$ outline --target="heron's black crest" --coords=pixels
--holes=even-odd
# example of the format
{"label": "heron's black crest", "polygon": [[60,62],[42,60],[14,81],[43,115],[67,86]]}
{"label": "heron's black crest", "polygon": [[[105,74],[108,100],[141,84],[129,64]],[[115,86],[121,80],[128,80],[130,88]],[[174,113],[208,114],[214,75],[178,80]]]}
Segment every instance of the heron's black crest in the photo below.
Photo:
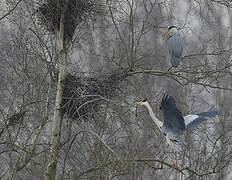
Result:
{"label": "heron's black crest", "polygon": [[143,102],[147,102],[147,98],[146,98],[141,101]]}
{"label": "heron's black crest", "polygon": [[176,26],[172,25],[173,26],[169,26],[168,29],[169,30],[173,28],[178,28]]}

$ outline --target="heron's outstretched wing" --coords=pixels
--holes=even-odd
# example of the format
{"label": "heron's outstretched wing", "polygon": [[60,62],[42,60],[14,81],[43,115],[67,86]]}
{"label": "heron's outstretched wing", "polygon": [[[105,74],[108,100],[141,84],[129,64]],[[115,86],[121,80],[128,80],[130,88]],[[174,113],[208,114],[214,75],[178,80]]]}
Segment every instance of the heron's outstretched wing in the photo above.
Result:
{"label": "heron's outstretched wing", "polygon": [[182,133],[185,129],[185,125],[184,120],[181,113],[177,107],[175,103],[175,101],[173,97],[166,95],[164,95],[162,99],[161,106],[161,108],[163,112],[164,119],[164,123],[163,125],[164,129],[168,129],[167,128],[172,131],[172,133],[176,134],[177,135]]}
{"label": "heron's outstretched wing", "polygon": [[183,41],[179,33],[177,33],[175,34],[169,38],[168,39],[167,41],[169,53],[170,54],[171,62],[174,67],[177,67],[181,59],[181,57],[183,50]]}
{"label": "heron's outstretched wing", "polygon": [[209,118],[214,117],[218,115],[219,115],[219,111],[214,109],[212,109],[208,110],[209,111],[193,114],[192,114],[185,116],[184,117],[186,128],[187,129],[193,128],[197,126],[204,121],[208,120]]}

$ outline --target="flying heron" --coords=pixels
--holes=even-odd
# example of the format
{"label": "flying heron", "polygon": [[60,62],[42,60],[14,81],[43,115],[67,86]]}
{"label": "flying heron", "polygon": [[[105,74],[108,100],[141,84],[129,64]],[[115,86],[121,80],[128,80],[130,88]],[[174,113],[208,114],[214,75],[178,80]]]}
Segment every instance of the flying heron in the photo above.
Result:
{"label": "flying heron", "polygon": [[[186,129],[190,129],[195,127],[199,125],[201,122],[206,121],[209,117],[214,117],[220,113],[217,110],[211,109],[205,112],[197,113],[188,115],[183,117],[180,110],[177,107],[174,99],[172,96],[164,95],[162,99],[160,108],[163,112],[164,121],[163,122],[158,119],[155,115],[150,105],[147,101],[147,99],[145,99],[136,103],[137,104],[146,106],[153,122],[156,124],[162,133],[166,138],[167,143],[173,148],[175,154],[175,147],[173,143],[174,142],[179,142],[185,145],[187,144],[185,140],[181,137]],[[174,160],[173,162],[173,167],[177,168],[177,161],[175,166]]]}
{"label": "flying heron", "polygon": [[163,36],[165,36],[167,40],[168,49],[170,57],[170,62],[171,60],[172,67],[178,67],[178,66],[180,62],[183,50],[183,41],[181,37],[179,31],[178,33],[178,28],[175,26],[169,26],[167,32],[165,32],[164,31]]}

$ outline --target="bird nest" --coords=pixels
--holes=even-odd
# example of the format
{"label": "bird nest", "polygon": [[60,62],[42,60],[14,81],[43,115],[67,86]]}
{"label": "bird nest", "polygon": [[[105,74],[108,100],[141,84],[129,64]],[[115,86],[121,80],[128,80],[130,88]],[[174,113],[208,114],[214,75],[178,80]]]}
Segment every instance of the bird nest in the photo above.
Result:
{"label": "bird nest", "polygon": [[[68,37],[71,39],[74,33],[75,29],[80,23],[85,21],[89,18],[93,18],[104,13],[105,12],[104,8],[105,6],[102,1],[98,0],[69,0],[68,3],[67,10],[65,14],[64,34],[65,38]],[[61,10],[62,9],[57,6],[57,0],[45,0],[39,5],[38,12],[38,16],[40,24],[44,25],[47,29],[49,31],[53,33],[55,33],[56,28],[59,28],[59,24],[61,15]]]}
{"label": "bird nest", "polygon": [[62,104],[63,110],[67,115],[70,118],[74,120],[81,118],[79,117],[87,118],[95,113],[99,111],[100,104],[102,104],[107,99],[111,99],[116,96],[121,90],[120,86],[120,82],[124,80],[128,76],[126,72],[122,73],[114,73],[109,76],[105,76],[100,78],[82,77],[75,76],[70,74],[68,74],[66,78]]}

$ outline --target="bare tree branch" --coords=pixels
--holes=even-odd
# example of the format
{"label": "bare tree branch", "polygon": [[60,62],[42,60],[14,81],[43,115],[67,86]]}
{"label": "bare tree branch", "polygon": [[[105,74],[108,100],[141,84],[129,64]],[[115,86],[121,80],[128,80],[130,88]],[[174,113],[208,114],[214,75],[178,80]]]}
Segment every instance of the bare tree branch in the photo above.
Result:
{"label": "bare tree branch", "polygon": [[6,14],[1,17],[0,16],[0,21],[3,20],[3,19],[14,11],[20,3],[20,2],[24,0],[19,0],[12,9],[9,10]]}

